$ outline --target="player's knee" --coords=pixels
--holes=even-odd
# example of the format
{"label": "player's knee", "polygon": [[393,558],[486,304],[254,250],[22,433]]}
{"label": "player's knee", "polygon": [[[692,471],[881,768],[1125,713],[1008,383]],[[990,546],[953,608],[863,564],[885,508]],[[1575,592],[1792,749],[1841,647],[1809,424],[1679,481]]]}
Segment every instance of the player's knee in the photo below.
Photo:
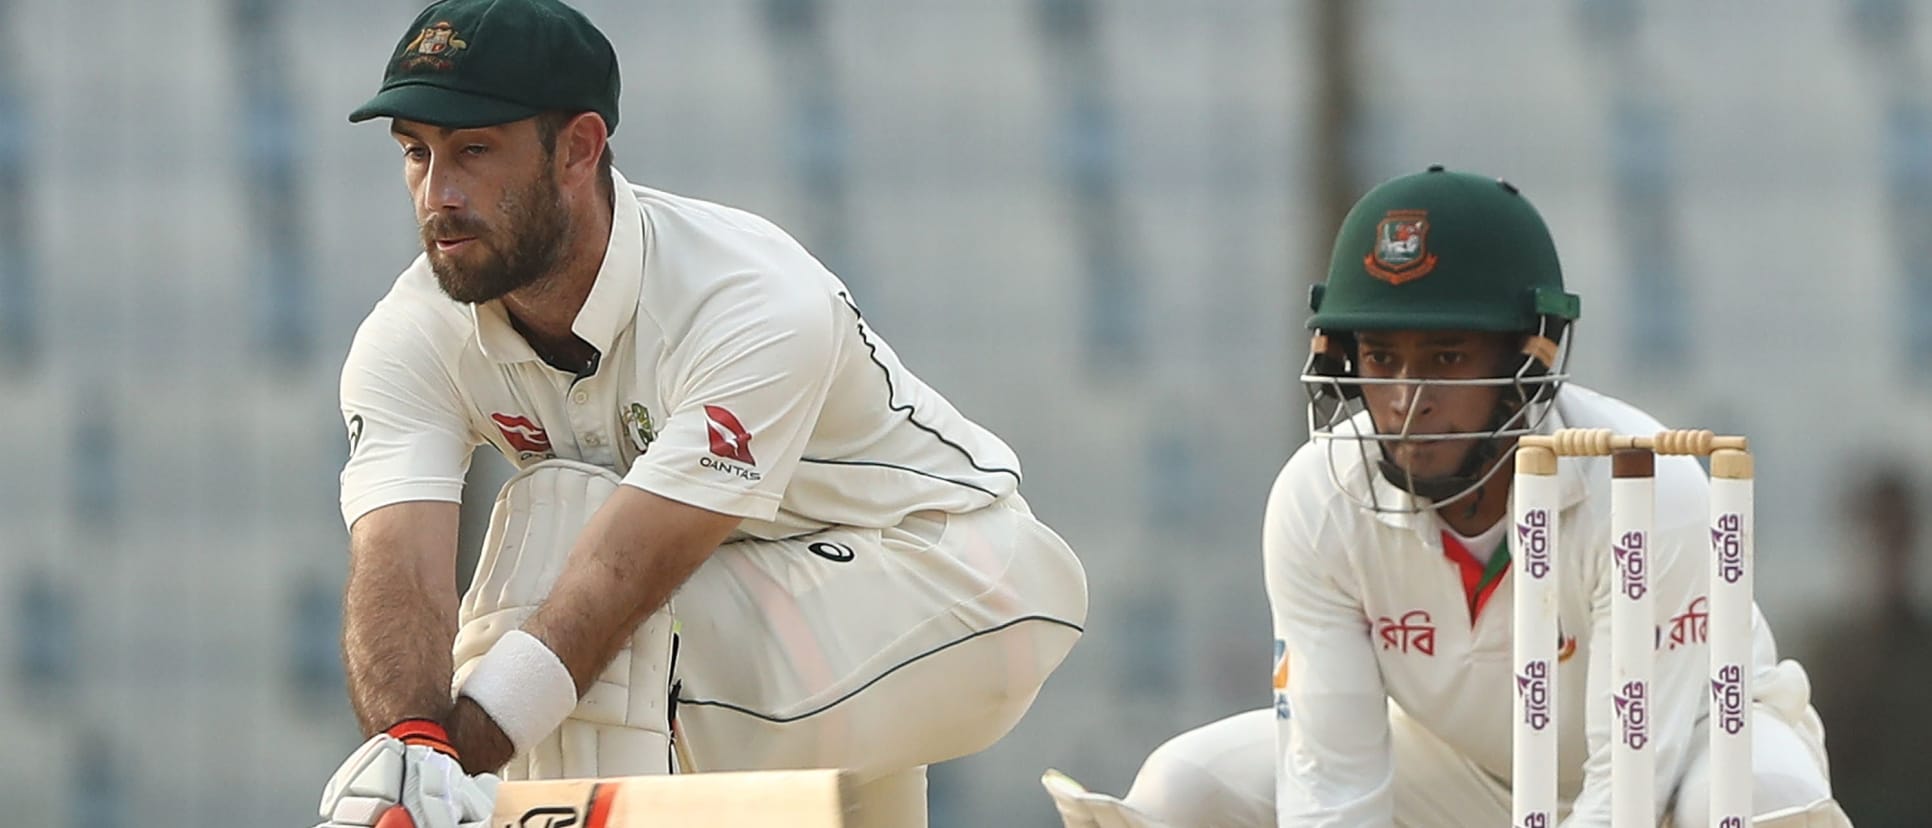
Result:
{"label": "player's knee", "polygon": [[1237,715],[1178,735],[1154,750],[1145,761],[1124,802],[1173,828],[1208,828],[1273,825],[1272,712],[1264,710]]}
{"label": "player's knee", "polygon": [[[1760,705],[1753,719],[1753,782],[1752,811],[1757,815],[1805,807],[1831,796],[1827,772],[1806,745],[1800,731]],[[1704,732],[1699,729],[1700,741],[1680,782],[1673,808],[1673,825],[1677,828],[1700,828],[1709,824],[1709,791],[1713,773],[1708,752],[1700,742]]]}
{"label": "player's knee", "polygon": [[1804,807],[1831,796],[1829,788],[1816,774],[1795,774],[1761,771],[1756,775],[1753,796],[1753,810],[1759,814]]}
{"label": "player's knee", "polygon": [[1189,828],[1208,824],[1207,815],[1213,811],[1215,802],[1227,796],[1223,786],[1188,754],[1186,740],[1191,731],[1165,743],[1150,755],[1143,764],[1125,801],[1131,806],[1175,828]]}
{"label": "player's knee", "polygon": [[1754,782],[1753,807],[1760,814],[1786,809],[1804,807],[1831,795],[1827,771],[1822,759],[1822,749],[1813,750],[1814,745],[1803,729],[1763,706],[1759,706],[1753,719],[1753,760]]}

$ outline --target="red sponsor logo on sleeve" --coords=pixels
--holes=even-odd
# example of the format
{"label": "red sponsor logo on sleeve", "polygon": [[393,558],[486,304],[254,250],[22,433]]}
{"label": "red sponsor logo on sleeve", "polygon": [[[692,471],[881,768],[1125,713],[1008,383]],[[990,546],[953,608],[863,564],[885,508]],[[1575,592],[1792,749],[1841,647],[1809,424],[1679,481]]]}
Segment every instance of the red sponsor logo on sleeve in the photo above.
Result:
{"label": "red sponsor logo on sleeve", "polygon": [[539,454],[552,452],[552,445],[545,431],[528,417],[494,413],[489,416],[496,424],[506,441],[519,452],[539,453]]}
{"label": "red sponsor logo on sleeve", "polygon": [[750,465],[757,465],[749,449],[751,437],[737,417],[727,409],[717,405],[704,405],[703,410],[707,419],[710,450],[714,455]]}

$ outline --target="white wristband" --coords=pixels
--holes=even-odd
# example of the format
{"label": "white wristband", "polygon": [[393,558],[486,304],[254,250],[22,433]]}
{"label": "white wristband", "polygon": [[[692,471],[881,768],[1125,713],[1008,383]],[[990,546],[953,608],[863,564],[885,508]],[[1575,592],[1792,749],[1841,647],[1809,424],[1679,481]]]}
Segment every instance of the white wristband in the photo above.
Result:
{"label": "white wristband", "polygon": [[521,630],[512,630],[501,637],[480,660],[459,688],[458,695],[468,697],[478,704],[505,733],[520,755],[551,734],[577,706],[578,697],[573,679],[557,655],[537,638]]}

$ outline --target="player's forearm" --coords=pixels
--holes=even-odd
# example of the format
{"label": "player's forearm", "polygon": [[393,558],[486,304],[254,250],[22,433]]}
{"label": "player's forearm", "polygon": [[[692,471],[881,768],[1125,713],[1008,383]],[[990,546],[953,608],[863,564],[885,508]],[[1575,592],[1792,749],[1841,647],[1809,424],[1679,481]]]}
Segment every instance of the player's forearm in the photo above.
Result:
{"label": "player's forearm", "polygon": [[475,701],[467,697],[459,697],[453,705],[448,715],[443,721],[452,745],[458,752],[463,770],[472,774],[499,771],[515,754],[515,746],[504,732]]}
{"label": "player's forearm", "polygon": [[544,602],[522,628],[546,644],[566,667],[580,696],[623,647],[640,624],[663,605],[703,557],[689,552],[623,548],[606,538],[584,538]]}
{"label": "player's forearm", "polygon": [[378,732],[403,719],[419,717],[441,720],[450,709],[451,651],[455,629],[453,600],[436,601],[407,581],[352,576],[345,596],[343,642],[344,664],[351,705],[366,736]]}
{"label": "player's forearm", "polygon": [[[497,642],[469,676],[446,723],[467,770],[487,770],[500,766],[517,747],[528,749],[553,730],[640,627],[736,527],[738,518],[697,509],[627,486],[619,486],[579,534],[548,594],[520,628]],[[661,688],[632,688],[632,692],[663,692]]]}

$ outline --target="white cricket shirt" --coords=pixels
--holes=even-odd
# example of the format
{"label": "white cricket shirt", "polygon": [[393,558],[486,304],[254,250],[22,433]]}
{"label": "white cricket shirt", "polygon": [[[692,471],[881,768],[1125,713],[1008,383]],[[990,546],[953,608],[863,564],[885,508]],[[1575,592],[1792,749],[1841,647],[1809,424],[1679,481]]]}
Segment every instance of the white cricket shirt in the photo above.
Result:
{"label": "white cricket shirt", "polygon": [[572,330],[601,354],[594,373],[581,376],[549,366],[512,327],[501,303],[460,304],[442,293],[424,255],[405,270],[358,330],[342,371],[341,405],[352,448],[341,478],[341,507],[346,523],[384,505],[413,500],[458,501],[472,448],[487,441],[519,467],[554,456],[610,467],[632,486],[697,507],[745,518],[739,533],[764,539],[799,535],[834,525],[887,528],[915,510],[962,512],[981,508],[1016,490],[1021,472],[1013,451],[909,372],[886,343],[863,321],[845,286],[784,231],[751,213],[632,185],[614,173],[616,196],[610,241],[601,270]]}
{"label": "white cricket shirt", "polygon": [[[1271,493],[1263,529],[1266,576],[1276,638],[1277,788],[1280,826],[1376,826],[1392,824],[1392,772],[1387,705],[1391,702],[1505,785],[1512,774],[1512,578],[1506,568],[1485,581],[1480,563],[1447,550],[1434,514],[1378,515],[1355,505],[1331,480],[1328,445],[1310,441],[1286,464]],[[1575,803],[1566,825],[1607,825],[1612,727],[1609,604],[1618,578],[1609,549],[1609,458],[1577,458],[1561,463],[1558,699],[1561,798]],[[1659,456],[1656,462],[1656,518],[1651,575],[1659,643],[1647,735],[1657,751],[1657,792],[1671,792],[1691,744],[1694,720],[1706,715],[1708,535],[1707,480],[1694,458]],[[1650,434],[1661,429],[1654,419],[1625,403],[1572,384],[1562,388],[1549,427],[1610,428],[1621,434]],[[1354,445],[1338,441],[1331,456],[1340,479],[1347,486],[1375,485],[1381,503],[1408,504],[1411,498],[1376,475],[1370,483]],[[1756,644],[1760,673],[1775,663],[1775,648],[1760,616]]]}

